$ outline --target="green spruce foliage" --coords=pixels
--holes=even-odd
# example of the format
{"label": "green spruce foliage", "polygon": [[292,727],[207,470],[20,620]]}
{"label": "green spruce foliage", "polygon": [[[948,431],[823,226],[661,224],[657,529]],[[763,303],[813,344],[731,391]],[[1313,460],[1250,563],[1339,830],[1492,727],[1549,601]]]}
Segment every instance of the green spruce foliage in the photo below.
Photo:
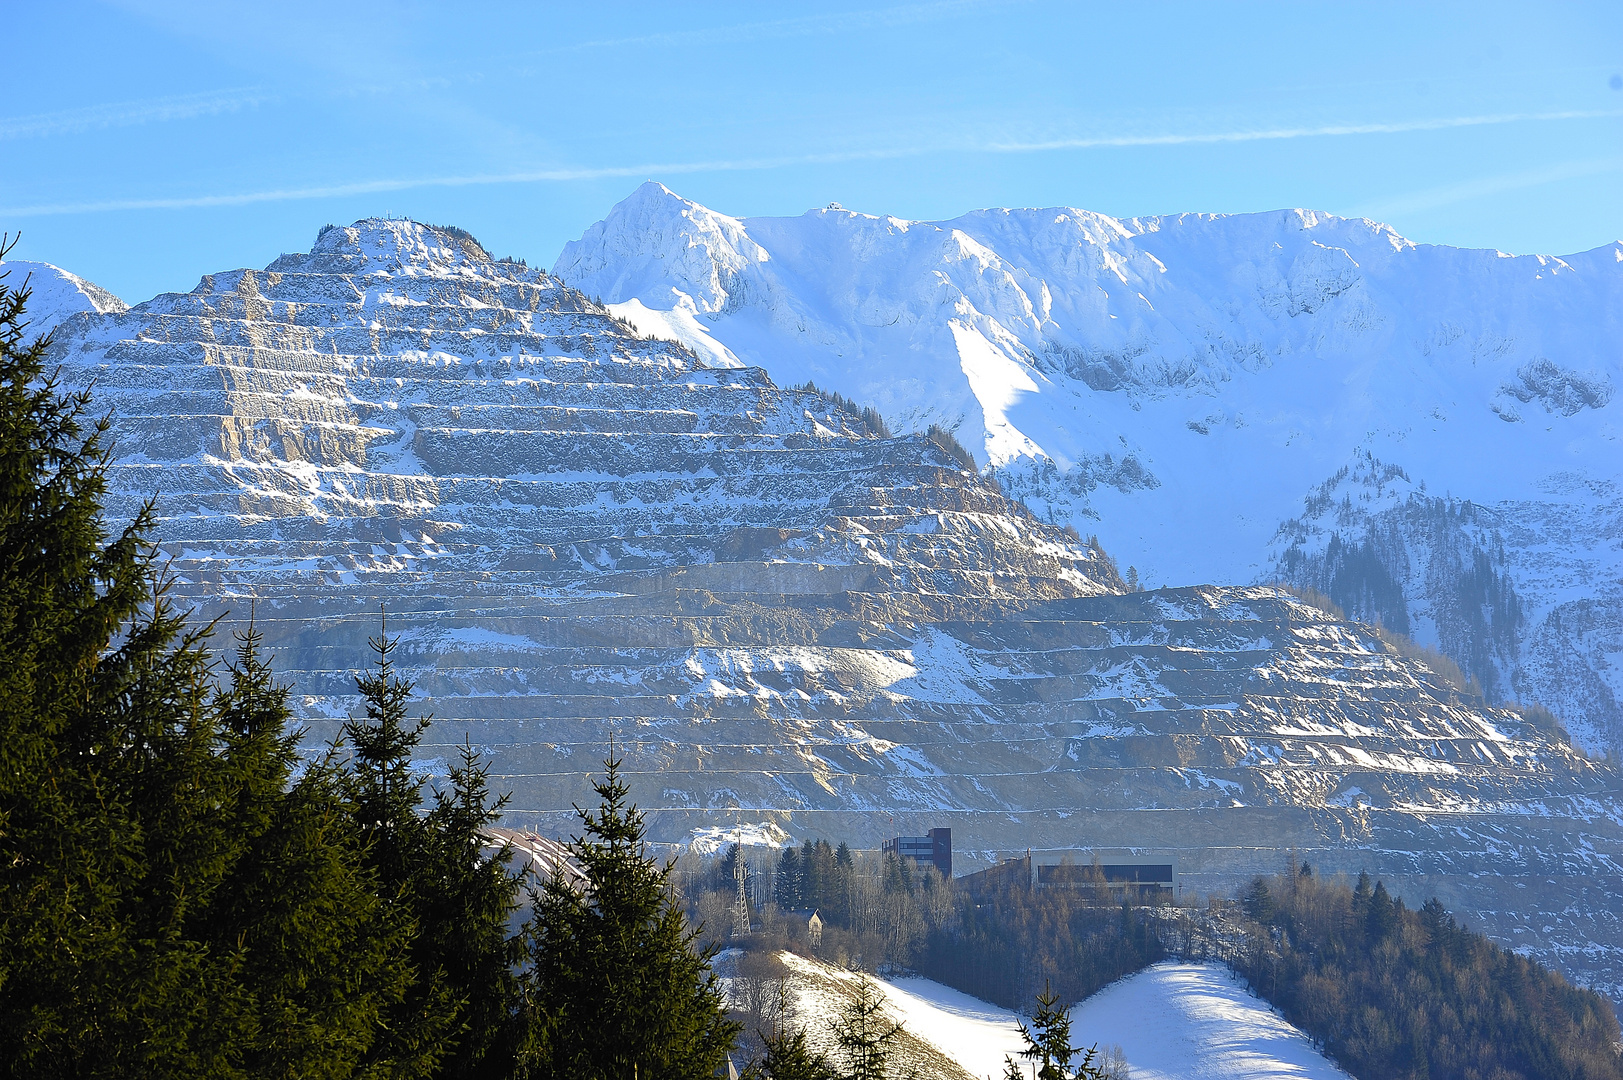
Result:
{"label": "green spruce foliage", "polygon": [[818,910],[825,921],[844,926],[848,921],[848,898],[853,862],[849,847],[841,843],[838,851],[826,841],[807,839],[800,848],[786,847],[780,856],[774,879],[774,897],[780,907],[789,910]]}
{"label": "green spruce foliage", "polygon": [[491,801],[485,772],[470,747],[464,747],[461,764],[451,770],[452,791],[435,791],[431,806],[424,798],[425,779],[413,767],[412,756],[431,720],[407,717],[414,684],[397,676],[392,657],[399,640],[388,636],[386,621],[381,634],[370,641],[378,659],[373,669],[355,681],[366,706],[366,718],[350,720],[343,729],[353,757],[346,779],[367,863],[375,875],[386,918],[405,932],[412,976],[404,994],[385,1017],[368,1059],[375,1063],[392,1062],[393,1077],[484,1077],[511,1073],[524,1040],[516,966],[523,958],[523,940],[508,928],[517,904],[518,882],[508,871],[510,847],[486,854],[482,831],[496,820],[503,800]]}
{"label": "green spruce foliage", "polygon": [[109,544],[100,517],[106,458],[101,442],[107,423],[87,423],[88,394],[65,395],[44,368],[45,339],[26,341],[26,289],[0,279],[0,846],[0,1058],[15,1075],[68,1075],[100,1055],[111,1038],[110,1028],[141,1021],[128,1013],[143,1009],[140,987],[129,999],[106,993],[108,981],[143,965],[121,919],[122,881],[141,867],[140,838],[128,831],[130,812],[104,778],[122,739],[105,717],[135,676],[138,655],[151,648],[153,633],[134,634],[125,649],[107,656],[114,633],[134,622],[148,583],[142,534],[152,521],[149,509]]}
{"label": "green spruce foliage", "polygon": [[902,1034],[902,1025],[891,1020],[884,1010],[885,997],[866,975],[859,977],[854,993],[843,1004],[834,1029],[835,1042],[845,1066],[838,1072],[842,1080],[889,1080],[894,1041]]}
{"label": "green spruce foliage", "polygon": [[88,395],[64,393],[43,364],[47,341],[26,341],[25,291],[0,280],[0,1076],[346,1077],[372,1039],[378,1015],[402,983],[395,936],[375,919],[378,905],[331,767],[322,762],[298,775],[284,697],[258,658],[256,634],[245,635],[226,689],[216,685],[202,630],[187,631],[149,564],[150,508],[109,541],[101,516],[106,470],[105,421],[87,421]]}
{"label": "green spruce foliage", "polygon": [[[1071,1046],[1069,1010],[1059,1004],[1059,998],[1049,987],[1037,996],[1030,1024],[1019,1023],[1020,1035],[1027,1045],[1020,1055],[1029,1063],[1032,1080],[1106,1080],[1107,1073],[1094,1065],[1099,1052],[1095,1046],[1084,1051]],[[1006,1057],[1005,1080],[1026,1080],[1018,1064],[1010,1057]],[[1083,1057],[1074,1071],[1070,1067],[1071,1061],[1080,1052]]]}
{"label": "green spruce foliage", "polygon": [[531,940],[530,996],[545,1023],[531,1056],[536,1075],[580,1080],[622,1080],[631,1077],[707,1080],[723,1068],[740,1026],[726,1018],[724,994],[709,964],[716,948],[700,949],[669,886],[670,867],[646,855],[644,815],[628,800],[629,790],[619,773],[621,761],[610,752],[604,778],[593,785],[601,803],[596,813],[579,810],[584,834],[571,842],[571,852],[587,880],[582,891],[557,874],[544,883],[536,900]]}
{"label": "green spruce foliage", "polygon": [[764,1049],[762,1057],[745,1074],[745,1080],[842,1080],[840,1075],[824,1055],[813,1050],[809,1045],[807,1032],[803,1029],[790,1030],[780,1029],[762,1034]]}
{"label": "green spruce foliage", "polygon": [[401,958],[404,935],[385,918],[342,788],[340,773],[331,756],[300,766],[296,745],[302,733],[291,726],[287,686],[276,683],[260,652],[260,634],[252,626],[240,637],[228,693],[220,703],[225,755],[237,774],[229,833],[240,847],[237,868],[198,931],[221,950],[242,946],[242,981],[255,993],[258,1015],[255,1037],[242,1049],[242,1072],[249,1076],[345,1077],[353,1075],[373,1041],[381,1017],[403,995],[410,970]]}
{"label": "green spruce foliage", "polygon": [[1024,1008],[1049,987],[1066,1003],[1079,1001],[1117,979],[1147,967],[1165,956],[1161,941],[1141,910],[1111,901],[1105,888],[1049,889],[1033,888],[1022,881],[997,886],[980,897],[956,896],[956,916],[927,937],[916,965],[922,974],[986,1000],[1012,1008]]}
{"label": "green spruce foliage", "polygon": [[506,844],[492,850],[483,831],[496,821],[507,796],[491,799],[487,768],[466,740],[459,750],[459,762],[450,767],[451,791],[437,791],[429,816],[431,856],[424,868],[435,874],[434,888],[424,890],[432,901],[420,924],[435,927],[435,946],[451,986],[460,998],[457,1041],[448,1060],[442,1062],[438,1075],[452,1080],[504,1076],[516,1069],[529,1043],[530,1014],[525,1007],[519,970],[526,958],[524,932],[512,928],[521,880],[510,871],[512,848]]}
{"label": "green spruce foliage", "polygon": [[1623,1077],[1618,1023],[1606,1000],[1458,925],[1434,898],[1415,912],[1363,874],[1354,888],[1297,871],[1253,883],[1245,897],[1245,911],[1254,922],[1249,951],[1235,965],[1252,985],[1359,1080],[1444,1080],[1493,1077],[1502,1080],[1599,1080]]}

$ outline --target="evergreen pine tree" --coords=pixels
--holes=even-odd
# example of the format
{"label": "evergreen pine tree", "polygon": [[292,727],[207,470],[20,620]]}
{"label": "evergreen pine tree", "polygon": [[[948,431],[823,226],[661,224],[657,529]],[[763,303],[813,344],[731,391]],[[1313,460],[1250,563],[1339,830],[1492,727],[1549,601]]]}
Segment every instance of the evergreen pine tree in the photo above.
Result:
{"label": "evergreen pine tree", "polygon": [[779,906],[786,909],[797,909],[804,906],[804,887],[805,869],[802,865],[800,853],[794,846],[790,845],[784,848],[780,855],[774,883],[774,897]]}
{"label": "evergreen pine tree", "polygon": [[226,755],[235,782],[228,808],[231,832],[240,846],[238,869],[220,892],[198,931],[223,950],[240,941],[246,946],[241,977],[255,995],[256,1030],[241,1052],[244,1072],[251,1076],[337,1078],[350,1076],[371,1048],[381,1020],[402,1001],[411,976],[404,925],[385,911],[375,893],[375,877],[365,864],[358,830],[343,797],[342,778],[332,754],[308,764],[294,780],[300,731],[292,728],[286,686],[276,684],[259,651],[261,637],[252,624],[241,634],[228,692],[220,700]]}
{"label": "evergreen pine tree", "polygon": [[545,1021],[531,1064],[538,1075],[581,1080],[620,1080],[637,1077],[677,1080],[707,1080],[723,1067],[740,1026],[726,1018],[724,994],[710,965],[716,947],[695,951],[697,931],[689,929],[669,887],[670,863],[660,864],[644,853],[646,831],[643,815],[628,801],[629,789],[619,775],[621,761],[610,753],[605,778],[593,785],[601,803],[595,814],[578,808],[584,832],[569,845],[587,883],[581,892],[557,873],[541,887],[533,920],[530,980],[535,1013]]}
{"label": "evergreen pine tree", "polygon": [[887,1080],[894,1042],[902,1031],[902,1025],[891,1020],[885,1012],[883,995],[865,974],[859,978],[855,992],[844,1004],[835,1027],[835,1039],[845,1063],[841,1080]]}
{"label": "evergreen pine tree", "polygon": [[798,1029],[793,1031],[781,1030],[763,1033],[764,1054],[760,1060],[745,1073],[746,1080],[840,1080],[839,1075],[824,1055],[811,1049],[805,1029]]}
{"label": "evergreen pine tree", "polygon": [[523,934],[510,929],[521,881],[509,871],[513,848],[505,843],[492,852],[484,830],[497,820],[508,796],[490,799],[487,767],[465,739],[458,764],[450,766],[451,791],[437,791],[427,821],[431,847],[428,867],[437,872],[434,883],[421,891],[428,903],[420,927],[432,932],[431,945],[461,1003],[460,1034],[451,1054],[442,1064],[438,1075],[454,1080],[508,1076],[515,1071],[524,1043],[526,1027],[518,969],[526,956]]}
{"label": "evergreen pine tree", "polygon": [[369,640],[378,657],[375,668],[355,680],[366,707],[366,719],[351,718],[342,729],[352,755],[345,781],[369,871],[373,874],[385,917],[403,930],[411,970],[402,999],[381,1017],[379,1034],[365,1061],[370,1067],[390,1063],[393,1075],[405,1080],[432,1077],[454,1038],[458,1004],[420,922],[423,898],[420,894],[429,846],[428,831],[420,813],[423,780],[412,771],[411,754],[429,723],[427,718],[408,719],[408,704],[413,686],[395,676],[392,657],[397,641],[388,637],[386,621],[380,635]]}
{"label": "evergreen pine tree", "polygon": [[1367,903],[1365,919],[1366,923],[1366,939],[1371,946],[1377,945],[1393,933],[1400,924],[1401,901],[1393,901],[1383,882],[1378,881]]}
{"label": "evergreen pine tree", "polygon": [[[1095,1065],[1097,1046],[1084,1051],[1070,1045],[1070,1019],[1068,1010],[1058,1004],[1058,996],[1046,985],[1044,991],[1036,997],[1037,1006],[1032,1015],[1030,1027],[1021,1021],[1019,1031],[1028,1046],[1019,1055],[1030,1062],[1033,1080],[1106,1080],[1106,1072]],[[1012,1057],[1006,1057],[1005,1080],[1025,1080]],[[1077,1053],[1083,1054],[1076,1072],[1071,1071],[1070,1063]]]}
{"label": "evergreen pine tree", "polygon": [[292,755],[285,703],[247,641],[229,693],[216,688],[202,630],[187,631],[151,572],[145,533],[152,521],[148,507],[110,543],[103,532],[106,420],[87,425],[88,394],[65,394],[44,367],[47,341],[24,342],[26,292],[0,285],[0,1076],[341,1076],[372,1036],[374,1000],[387,992],[390,948],[371,923],[370,882],[355,864],[356,846],[320,769],[289,791]]}
{"label": "evergreen pine tree", "polygon": [[509,928],[521,883],[507,871],[512,851],[505,846],[487,855],[483,830],[494,821],[504,800],[490,801],[486,771],[467,745],[460,765],[452,767],[450,792],[435,791],[432,807],[425,807],[423,778],[413,771],[412,756],[431,720],[407,717],[413,684],[398,677],[392,660],[399,638],[389,638],[386,624],[371,644],[378,657],[374,669],[355,680],[368,714],[345,724],[344,733],[352,749],[353,771],[349,779],[354,814],[384,906],[407,933],[412,976],[402,1000],[385,1018],[372,1061],[392,1061],[393,1077],[504,1076],[513,1073],[522,1040],[521,990],[514,967],[523,957],[523,939]]}
{"label": "evergreen pine tree", "polygon": [[824,902],[825,880],[827,876],[821,855],[823,851],[828,850],[826,842],[807,839],[803,844],[799,855],[800,893],[801,907],[817,910]]}
{"label": "evergreen pine tree", "polygon": [[26,341],[28,289],[0,280],[0,1068],[20,1077],[86,1076],[175,1071],[228,1076],[231,1044],[252,1022],[234,977],[235,957],[215,954],[186,934],[188,919],[217,883],[225,866],[213,817],[220,771],[213,756],[206,663],[194,637],[176,643],[181,623],[157,591],[149,592],[148,506],[109,543],[100,512],[105,488],[107,420],[87,422],[88,392],[66,393],[44,366],[49,338]]}
{"label": "evergreen pine tree", "polygon": [[137,863],[135,838],[115,828],[124,821],[117,807],[101,807],[83,757],[95,748],[87,731],[91,697],[105,700],[123,676],[102,656],[114,632],[139,610],[144,577],[141,535],[152,519],[148,510],[114,542],[106,545],[100,514],[106,460],[100,445],[105,421],[84,432],[88,394],[65,395],[43,368],[48,339],[25,341],[28,288],[0,279],[0,1064],[12,1075],[65,1075],[96,1050],[97,1036],[76,1001],[81,971],[71,958],[109,957],[121,951],[115,913],[118,879]]}

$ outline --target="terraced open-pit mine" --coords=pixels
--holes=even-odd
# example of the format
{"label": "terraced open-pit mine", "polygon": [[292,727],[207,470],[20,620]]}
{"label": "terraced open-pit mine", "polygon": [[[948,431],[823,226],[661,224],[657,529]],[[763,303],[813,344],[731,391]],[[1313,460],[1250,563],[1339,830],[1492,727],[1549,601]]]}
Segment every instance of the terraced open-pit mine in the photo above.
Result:
{"label": "terraced open-pit mine", "polygon": [[887,438],[820,392],[778,388],[757,368],[706,368],[680,344],[644,338],[544,272],[490,257],[466,235],[394,219],[323,229],[312,252],[205,278],[193,292],[66,316],[57,329],[53,356],[114,415],[113,517],[156,493],[162,544],[180,595],[204,616],[257,617],[317,745],[355,705],[352,685],[385,606],[404,669],[436,718],[423,764],[443,764],[465,737],[490,757],[496,789],[512,791],[509,824],[562,835],[614,736],[658,840],[672,843],[735,821],[869,845],[890,834],[950,825],[965,869],[1012,851],[1134,847],[1177,854],[1184,894],[1224,889],[1295,854],[1324,871],[1369,869],[1417,902],[1434,893],[1475,924],[1616,998],[1623,994],[1623,808],[1617,774],[1509,710],[1487,708],[1373,635],[1275,588],[1206,586],[1128,593],[1104,552],[1040,521],[925,437]]}

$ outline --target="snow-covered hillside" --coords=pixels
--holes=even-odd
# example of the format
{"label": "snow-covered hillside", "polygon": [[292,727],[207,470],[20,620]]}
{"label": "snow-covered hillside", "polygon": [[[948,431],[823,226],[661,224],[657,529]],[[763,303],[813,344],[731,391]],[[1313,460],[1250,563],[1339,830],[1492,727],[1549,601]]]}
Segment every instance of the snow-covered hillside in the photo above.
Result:
{"label": "snow-covered hillside", "polygon": [[[1362,582],[1321,565],[1331,541],[1361,543],[1372,528],[1388,537],[1378,553],[1417,638],[1449,650],[1501,697],[1545,700],[1588,747],[1623,746],[1623,499],[1623,431],[1614,397],[1623,376],[1623,244],[1559,258],[1413,244],[1381,224],[1297,210],[1235,216],[1187,215],[1123,220],[1069,208],[976,211],[945,222],[911,222],[828,207],[793,218],[730,219],[648,182],[564,250],[554,269],[565,281],[608,302],[647,331],[679,337],[708,355],[765,367],[781,384],[809,380],[879,408],[897,429],[944,423],[1040,515],[1099,534],[1107,549],[1155,584],[1294,579],[1325,587],[1367,618],[1377,610],[1356,603]],[[1466,501],[1484,512],[1482,535],[1372,521],[1369,512],[1413,498],[1434,518]],[[1516,593],[1517,619],[1494,640],[1474,623],[1493,620],[1468,581],[1480,554]],[[1405,481],[1396,489],[1336,483],[1371,459]],[[1583,543],[1559,535],[1560,522],[1583,519]],[[1554,666],[1539,657],[1572,653]]]}
{"label": "snow-covered hillside", "polygon": [[[1309,1038],[1270,1009],[1218,964],[1182,964],[1168,961],[1121,980],[1077,1005],[1071,1013],[1073,1045],[1121,1048],[1133,1080],[1347,1080],[1347,1074],[1316,1049]],[[920,978],[876,979],[887,999],[887,1011],[910,1035],[936,1049],[970,1076],[995,1080],[1003,1075],[1005,1057],[1023,1049],[1015,1014],[935,982]],[[802,1020],[815,1035],[833,1017],[856,975],[785,952],[782,957],[794,973]],[[918,1064],[928,1070],[930,1059],[921,1053]]]}
{"label": "snow-covered hillside", "polygon": [[128,310],[128,305],[107,290],[49,263],[13,260],[0,263],[0,270],[5,286],[12,289],[28,288],[31,293],[27,309],[28,329],[35,334],[43,334],[74,315],[83,312],[120,314]]}

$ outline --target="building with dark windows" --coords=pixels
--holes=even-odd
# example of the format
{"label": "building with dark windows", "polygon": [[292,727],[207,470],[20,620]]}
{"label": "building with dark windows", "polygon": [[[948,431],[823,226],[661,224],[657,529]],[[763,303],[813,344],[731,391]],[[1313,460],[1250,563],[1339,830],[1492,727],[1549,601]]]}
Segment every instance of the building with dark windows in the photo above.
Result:
{"label": "building with dark windows", "polygon": [[952,874],[952,844],[950,828],[937,828],[922,836],[900,836],[882,841],[882,852],[913,860],[917,864],[931,864],[945,877],[950,878]]}
{"label": "building with dark windows", "polygon": [[1061,855],[1052,853],[1009,858],[994,867],[960,878],[958,883],[976,897],[990,889],[1015,884],[1036,888],[1093,889],[1100,899],[1114,902],[1129,899],[1142,903],[1167,903],[1176,902],[1178,883],[1176,859],[1168,855],[1097,855],[1088,851]]}

